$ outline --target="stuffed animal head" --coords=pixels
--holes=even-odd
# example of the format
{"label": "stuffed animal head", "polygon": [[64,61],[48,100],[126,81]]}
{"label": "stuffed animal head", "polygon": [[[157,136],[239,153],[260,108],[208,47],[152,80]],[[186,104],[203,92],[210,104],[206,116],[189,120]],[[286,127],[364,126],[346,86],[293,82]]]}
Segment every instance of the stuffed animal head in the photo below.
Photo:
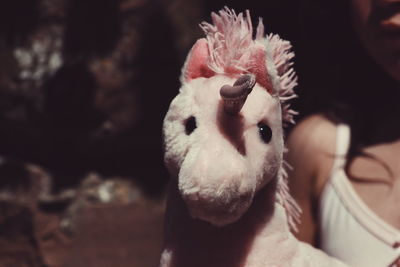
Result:
{"label": "stuffed animal head", "polygon": [[201,219],[220,226],[235,222],[244,214],[251,204],[255,194],[273,179],[278,179],[278,198],[285,202],[288,196],[286,182],[283,176],[282,160],[284,149],[282,125],[293,121],[293,112],[285,102],[294,97],[293,88],[296,84],[296,78],[290,62],[294,55],[289,51],[291,47],[290,43],[282,40],[276,35],[264,36],[264,26],[260,19],[254,40],[253,30],[249,14],[242,15],[226,8],[217,14],[212,14],[213,24],[203,22],[201,26],[207,37],[197,41],[188,56],[182,71],[180,91],[171,104],[164,121],[165,162],[172,176],[176,181],[181,195],[192,217]]}

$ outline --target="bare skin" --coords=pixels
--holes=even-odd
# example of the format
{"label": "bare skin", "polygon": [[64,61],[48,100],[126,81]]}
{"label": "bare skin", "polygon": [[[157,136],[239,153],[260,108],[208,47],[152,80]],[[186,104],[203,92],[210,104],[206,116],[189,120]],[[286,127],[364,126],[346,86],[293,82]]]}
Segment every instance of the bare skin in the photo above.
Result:
{"label": "bare skin", "polygon": [[[329,177],[333,162],[335,152],[336,134],[336,125],[321,115],[313,115],[300,122],[289,137],[288,142],[289,151],[288,160],[294,170],[290,173],[291,191],[303,210],[297,237],[301,240],[318,246],[317,212],[319,200],[323,189]],[[399,162],[400,148],[400,139],[388,143],[384,143],[365,148],[364,151],[379,161],[362,156],[357,156],[349,167],[349,179],[354,189],[368,207],[385,222],[400,230],[400,211],[398,207],[400,200],[400,166]],[[384,167],[382,163],[386,164],[388,168]]]}
{"label": "bare skin", "polygon": [[372,58],[390,75],[398,81],[400,81],[400,12],[399,8],[400,2],[399,0],[351,0],[354,28],[362,43],[369,53]]}
{"label": "bare skin", "polygon": [[[372,211],[389,224],[400,230],[400,211],[398,208],[400,201],[400,166],[399,162],[400,148],[400,133],[398,123],[396,116],[397,104],[387,104],[391,107],[392,112],[381,111],[379,106],[376,107],[378,113],[380,113],[381,121],[375,125],[370,125],[377,131],[375,140],[377,140],[373,145],[364,148],[363,151],[378,160],[360,156],[355,158],[349,168],[349,172],[350,180],[356,192]],[[354,28],[360,39],[372,58],[381,66],[383,70],[398,82],[400,82],[400,0],[351,0],[353,15]]]}
{"label": "bare skin", "polygon": [[293,168],[289,174],[290,180],[290,191],[301,207],[303,211],[301,215],[301,224],[298,224],[299,232],[294,234],[301,240],[316,245],[317,237],[317,217],[316,210],[319,197],[328,178],[330,169],[333,163],[333,158],[335,147],[334,143],[336,137],[335,130],[335,126],[319,115],[315,115],[306,119],[297,125],[290,135],[287,144],[289,151],[287,161]]}
{"label": "bare skin", "polygon": [[[372,139],[371,145],[362,149],[363,154],[369,154],[369,158],[361,155],[355,157],[348,169],[349,180],[356,192],[368,207],[382,220],[400,230],[400,212],[398,208],[400,201],[400,127],[396,118],[398,103],[394,101],[388,101],[384,106],[377,104],[374,108],[380,120],[371,123],[370,128]],[[317,210],[320,196],[330,174],[334,158],[336,141],[336,125],[321,115],[313,115],[305,119],[295,127],[288,139],[289,154],[288,161],[294,168],[290,174],[291,192],[298,201],[303,210],[298,238],[314,245],[318,245]],[[368,53],[385,72],[400,83],[400,0],[349,0],[352,10],[353,26],[358,37]],[[393,88],[392,96],[397,92],[397,88]],[[365,88],[365,90],[376,90],[376,88]]]}

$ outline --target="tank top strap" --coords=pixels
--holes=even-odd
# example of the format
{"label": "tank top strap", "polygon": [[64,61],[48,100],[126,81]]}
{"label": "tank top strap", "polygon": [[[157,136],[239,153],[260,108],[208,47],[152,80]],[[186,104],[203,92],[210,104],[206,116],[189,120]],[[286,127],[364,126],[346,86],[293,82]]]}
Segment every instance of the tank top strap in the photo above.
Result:
{"label": "tank top strap", "polygon": [[335,158],[333,165],[333,169],[343,168],[345,165],[346,161],[346,157],[349,149],[350,143],[350,139],[351,135],[349,126],[345,124],[338,124],[337,127],[335,155],[334,154]]}

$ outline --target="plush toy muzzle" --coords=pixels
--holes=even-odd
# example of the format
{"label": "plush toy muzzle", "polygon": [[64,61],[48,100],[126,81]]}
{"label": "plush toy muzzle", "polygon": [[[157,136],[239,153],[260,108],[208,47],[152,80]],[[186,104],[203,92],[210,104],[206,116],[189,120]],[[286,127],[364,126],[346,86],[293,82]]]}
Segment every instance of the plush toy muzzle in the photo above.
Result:
{"label": "plush toy muzzle", "polygon": [[[234,140],[228,145],[226,141],[225,131],[217,131],[213,133],[209,133],[209,137],[203,140],[201,144],[188,152],[186,159],[183,163],[179,175],[179,188],[182,196],[192,217],[201,219],[220,226],[236,221],[247,209],[250,205],[255,191],[255,178],[243,154],[241,140]],[[222,110],[217,110],[221,114],[217,114],[218,120],[224,120],[226,124],[234,124],[239,120],[241,115],[239,113],[245,103],[247,97],[251,92],[255,84],[255,78],[253,74],[242,75],[233,85],[224,85],[220,90],[221,99],[219,104]],[[231,129],[233,131],[241,131],[239,126]],[[217,123],[224,124],[222,121]],[[232,132],[226,135],[233,134]]]}

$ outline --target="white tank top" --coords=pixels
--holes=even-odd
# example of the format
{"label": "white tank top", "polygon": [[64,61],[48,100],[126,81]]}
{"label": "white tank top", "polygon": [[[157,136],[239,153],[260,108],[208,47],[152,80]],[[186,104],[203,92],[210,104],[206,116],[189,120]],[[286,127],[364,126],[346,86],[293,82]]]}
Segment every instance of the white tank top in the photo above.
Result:
{"label": "white tank top", "polygon": [[350,128],[346,125],[338,125],[337,130],[335,159],[331,172],[330,177],[325,186],[321,195],[319,211],[320,242],[321,249],[330,255],[336,257],[352,266],[361,267],[383,267],[392,266],[400,257],[400,231],[387,223],[375,214],[362,200],[355,191],[346,174],[344,168],[346,161],[346,157],[350,142]]}

